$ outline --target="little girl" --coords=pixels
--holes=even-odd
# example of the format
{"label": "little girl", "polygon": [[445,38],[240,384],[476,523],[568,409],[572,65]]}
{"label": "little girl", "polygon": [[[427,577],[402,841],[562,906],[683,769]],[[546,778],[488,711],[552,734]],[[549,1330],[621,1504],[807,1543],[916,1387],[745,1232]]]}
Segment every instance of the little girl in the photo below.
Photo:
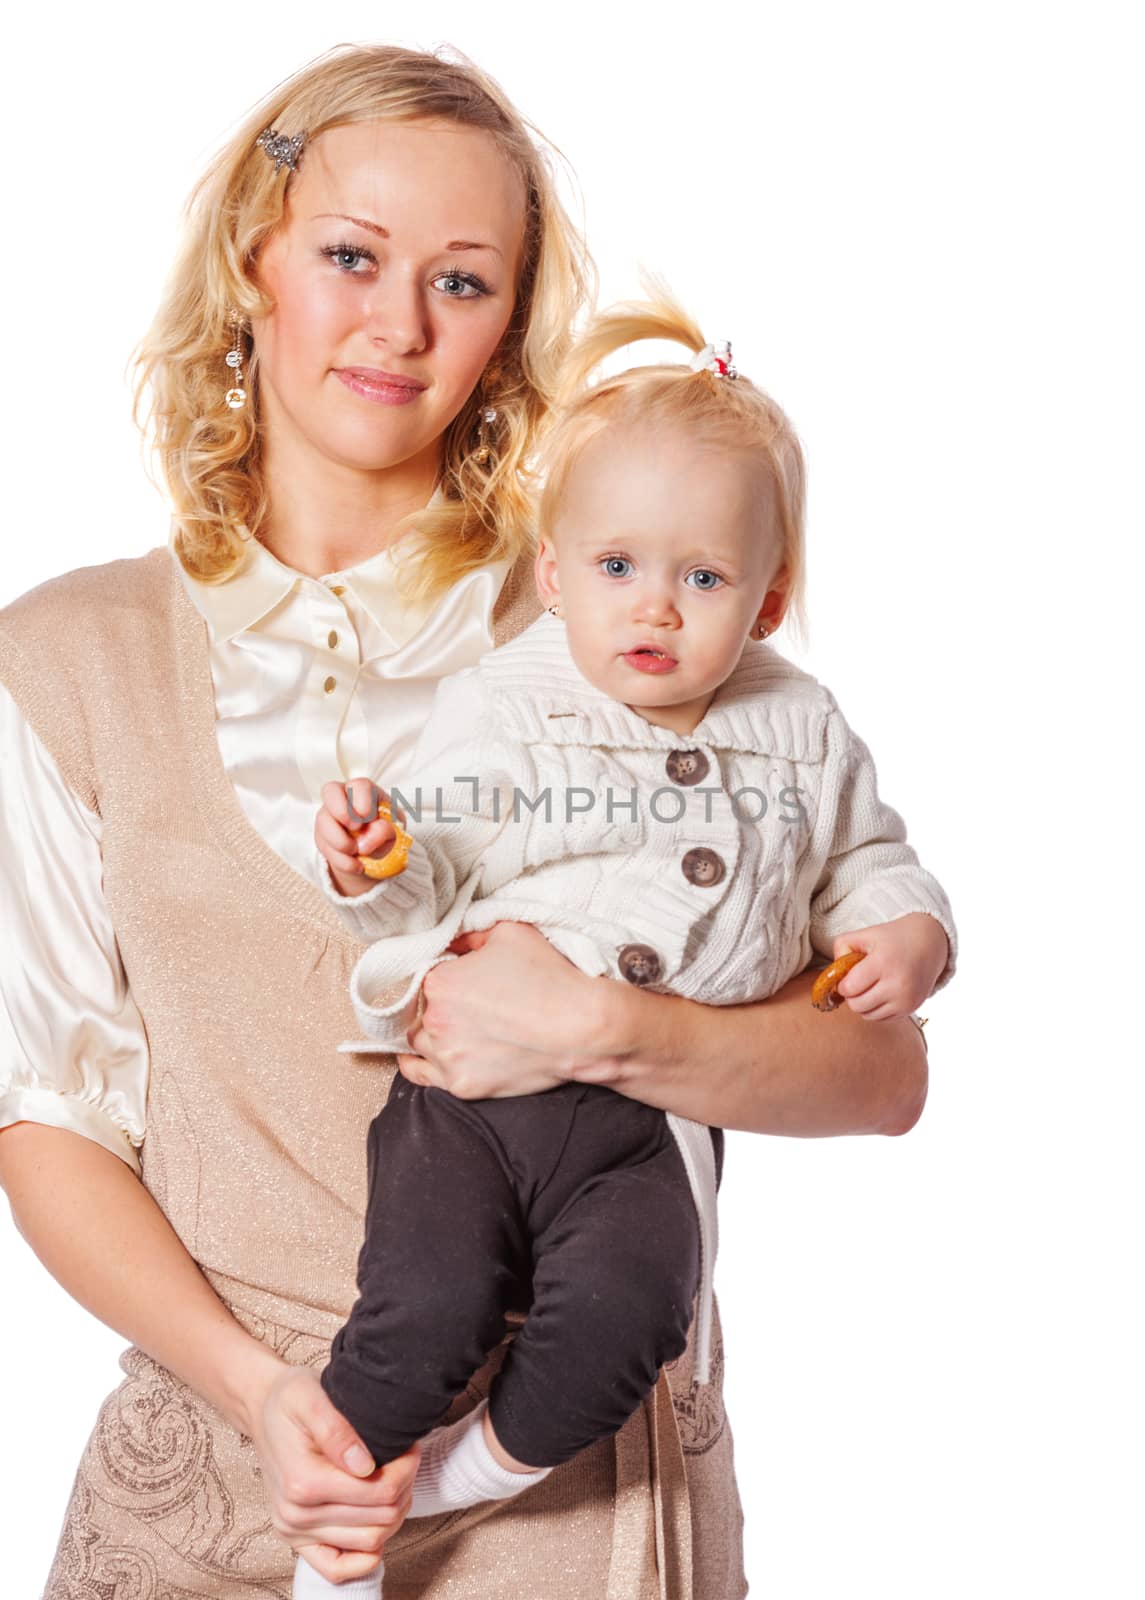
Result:
{"label": "little girl", "polygon": [[[957,939],[947,896],[907,843],[902,817],[879,799],[873,760],[826,688],[762,641],[802,598],[803,456],[787,418],[666,296],[597,317],[572,356],[564,405],[548,442],[535,578],[550,609],[515,639],[441,682],[411,766],[413,792],[380,792],[368,778],[326,785],[315,831],[327,894],[367,949],[351,977],[355,1013],[367,1037],[341,1050],[407,1051],[422,981],[458,934],[505,920],[532,922],[585,973],[722,1005],[764,999],[809,965],[851,949],[865,952],[838,993],[872,1022],[907,1015],[953,976]],[[696,1381],[707,1382],[721,1132],[597,1085],[570,1082],[540,1094],[469,1101],[398,1076],[369,1131],[367,1232],[358,1263],[358,1297],[320,1381],[381,1464],[424,1440],[411,1516],[514,1495],[596,1440],[615,1434],[686,1344],[696,1298]],[[484,1401],[455,1424],[433,1428],[503,1334],[507,1309],[529,1313]],[[610,352],[641,338],[674,339],[698,353],[690,365],[637,367],[589,388],[588,377]],[[379,1595],[382,1571],[336,1586],[299,1561],[294,1595]]]}

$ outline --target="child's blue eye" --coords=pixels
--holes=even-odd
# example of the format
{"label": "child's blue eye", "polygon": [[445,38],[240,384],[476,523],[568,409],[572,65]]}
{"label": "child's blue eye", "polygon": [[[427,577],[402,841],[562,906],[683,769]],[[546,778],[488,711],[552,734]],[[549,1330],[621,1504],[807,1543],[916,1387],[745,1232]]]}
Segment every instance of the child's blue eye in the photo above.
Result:
{"label": "child's blue eye", "polygon": [[688,576],[713,580],[696,586],[704,590],[710,590],[722,584],[724,580],[717,574],[708,569],[698,569],[697,571]]}
{"label": "child's blue eye", "polygon": [[631,562],[626,558],[615,556],[613,557],[602,558],[601,564],[604,568],[608,576],[614,577],[628,575],[624,572],[616,572],[616,567],[631,567]]}

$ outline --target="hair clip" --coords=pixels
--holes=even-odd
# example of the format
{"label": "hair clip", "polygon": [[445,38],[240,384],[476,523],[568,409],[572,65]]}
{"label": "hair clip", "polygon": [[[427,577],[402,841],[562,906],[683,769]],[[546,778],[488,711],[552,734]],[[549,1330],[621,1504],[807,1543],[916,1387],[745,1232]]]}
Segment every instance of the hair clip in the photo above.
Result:
{"label": "hair clip", "polygon": [[725,340],[715,344],[709,343],[695,354],[690,364],[693,371],[708,370],[718,375],[733,379],[737,377],[737,370],[732,363],[730,342]]}
{"label": "hair clip", "polygon": [[268,157],[274,161],[276,176],[284,164],[293,172],[297,170],[298,159],[306,139],[305,131],[291,137],[280,134],[269,126],[261,132],[254,143],[264,149]]}

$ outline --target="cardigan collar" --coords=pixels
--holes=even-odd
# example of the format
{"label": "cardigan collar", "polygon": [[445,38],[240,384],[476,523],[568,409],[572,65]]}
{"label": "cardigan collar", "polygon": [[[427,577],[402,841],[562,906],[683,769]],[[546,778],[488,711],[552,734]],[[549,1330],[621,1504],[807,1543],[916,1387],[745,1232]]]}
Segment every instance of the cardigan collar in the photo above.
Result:
{"label": "cardigan collar", "polygon": [[546,611],[518,636],[482,659],[480,668],[495,693],[499,726],[509,735],[525,743],[681,750],[704,748],[766,753],[793,760],[817,762],[824,758],[830,698],[818,681],[764,643],[749,640],[739,662],[692,733],[684,735],[650,722],[624,704],[609,697],[582,676],[569,651],[565,623]]}

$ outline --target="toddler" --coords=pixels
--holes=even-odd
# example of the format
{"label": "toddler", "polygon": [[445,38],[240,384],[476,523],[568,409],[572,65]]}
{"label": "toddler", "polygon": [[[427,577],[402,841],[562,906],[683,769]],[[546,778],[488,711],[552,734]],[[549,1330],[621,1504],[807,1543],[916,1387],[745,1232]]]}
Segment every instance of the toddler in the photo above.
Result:
{"label": "toddler", "polygon": [[[571,357],[565,401],[548,441],[535,578],[549,609],[512,641],[441,682],[411,766],[413,789],[388,793],[364,778],[326,785],[315,829],[326,893],[367,948],[351,976],[354,1010],[366,1037],[341,1050],[407,1051],[422,981],[458,934],[506,920],[531,922],[584,973],[719,1005],[765,999],[803,969],[852,949],[864,952],[838,993],[872,1022],[910,1014],[954,973],[956,935],[947,896],[907,843],[902,817],[879,798],[871,755],[826,688],[763,641],[802,596],[804,487],[801,448],[786,417],[666,295],[597,317]],[[695,1382],[707,1383],[721,1132],[598,1085],[569,1082],[539,1094],[469,1101],[397,1076],[368,1133],[368,1226],[358,1265],[358,1297],[320,1381],[381,1464],[424,1440],[410,1515],[427,1515],[517,1493],[590,1444],[617,1432],[686,1345],[695,1302]],[[528,1313],[484,1401],[455,1424],[433,1428],[503,1334],[509,1310]],[[674,339],[697,353],[691,364],[640,367],[588,386],[601,359],[641,338]],[[299,1560],[294,1595],[379,1595],[383,1571],[337,1586]]]}

